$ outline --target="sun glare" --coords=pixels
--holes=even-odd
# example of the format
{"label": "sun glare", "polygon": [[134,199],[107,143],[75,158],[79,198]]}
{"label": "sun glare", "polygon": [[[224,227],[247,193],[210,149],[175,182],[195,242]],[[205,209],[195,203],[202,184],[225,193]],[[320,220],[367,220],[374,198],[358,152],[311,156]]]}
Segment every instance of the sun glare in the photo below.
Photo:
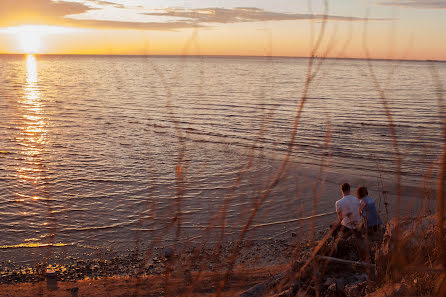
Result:
{"label": "sun glare", "polygon": [[79,29],[72,28],[52,26],[22,25],[24,26],[11,27],[0,30],[0,32],[14,35],[16,39],[18,48],[19,51],[26,54],[35,54],[39,53],[43,50],[45,46],[44,41],[45,37],[55,34],[65,34],[77,31]]}

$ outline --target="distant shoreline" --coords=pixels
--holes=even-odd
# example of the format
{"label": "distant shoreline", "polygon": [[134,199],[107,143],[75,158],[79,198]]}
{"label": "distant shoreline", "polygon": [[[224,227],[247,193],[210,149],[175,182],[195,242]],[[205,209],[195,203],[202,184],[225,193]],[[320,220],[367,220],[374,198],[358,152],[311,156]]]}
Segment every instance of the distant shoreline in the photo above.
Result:
{"label": "distant shoreline", "polygon": [[[128,54],[31,54],[36,56],[49,56],[62,57],[66,56],[71,57],[133,57],[137,58],[140,57],[163,58],[207,58],[236,59],[300,59],[308,59],[311,57],[297,56],[271,56],[241,55],[167,55],[145,54],[134,54],[136,55]],[[323,58],[329,60],[352,60],[365,61],[369,60],[376,61],[393,61],[397,62],[401,61],[408,62],[437,62],[442,63],[446,62],[446,60],[426,59],[422,60],[412,59],[395,59],[375,58],[365,59],[367,58],[344,57],[315,57],[315,59]],[[0,53],[0,56],[26,56],[30,54],[9,53]]]}

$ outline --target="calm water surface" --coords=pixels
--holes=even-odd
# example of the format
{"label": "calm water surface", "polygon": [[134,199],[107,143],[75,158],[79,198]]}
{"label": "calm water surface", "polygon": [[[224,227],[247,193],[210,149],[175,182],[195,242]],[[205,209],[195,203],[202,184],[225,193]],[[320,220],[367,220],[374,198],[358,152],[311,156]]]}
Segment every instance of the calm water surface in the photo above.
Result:
{"label": "calm water surface", "polygon": [[[208,223],[228,201],[226,216],[229,227],[224,231],[228,238],[236,237],[259,195],[277,171],[289,144],[294,119],[300,103],[308,60],[280,58],[223,58],[64,56],[0,56],[0,247],[5,250],[56,245],[88,250],[113,247],[117,251],[156,241],[172,241],[178,234],[173,218],[181,221],[181,240],[199,241]],[[334,200],[321,199],[313,205],[312,194],[306,194],[304,187],[316,181],[321,163],[332,172],[325,181],[337,189],[338,178],[361,175],[378,194],[377,179],[394,180],[397,170],[391,133],[383,104],[368,72],[367,62],[359,60],[327,60],[312,85],[299,124],[291,161],[281,181],[261,207],[254,223],[256,238],[272,238],[298,228],[297,224],[284,224],[280,222],[333,211]],[[423,185],[425,174],[435,176],[442,142],[437,86],[432,78],[431,67],[435,66],[441,85],[446,86],[446,62],[373,61],[373,66],[386,95],[403,161],[401,167],[403,183]],[[214,222],[221,227],[222,220]]]}

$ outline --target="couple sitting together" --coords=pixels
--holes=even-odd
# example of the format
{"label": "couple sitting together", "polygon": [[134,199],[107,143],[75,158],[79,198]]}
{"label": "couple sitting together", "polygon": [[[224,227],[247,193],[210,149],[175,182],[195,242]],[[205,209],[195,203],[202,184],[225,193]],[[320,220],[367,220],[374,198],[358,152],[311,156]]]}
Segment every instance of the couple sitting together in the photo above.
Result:
{"label": "couple sitting together", "polygon": [[366,230],[368,234],[370,234],[378,231],[379,227],[382,223],[380,218],[377,212],[375,204],[372,198],[368,196],[367,188],[363,186],[358,187],[356,191],[356,197],[350,194],[350,186],[347,182],[341,185],[343,197],[336,202],[336,210],[340,223],[336,229],[334,235],[341,231],[346,237],[359,231]]}

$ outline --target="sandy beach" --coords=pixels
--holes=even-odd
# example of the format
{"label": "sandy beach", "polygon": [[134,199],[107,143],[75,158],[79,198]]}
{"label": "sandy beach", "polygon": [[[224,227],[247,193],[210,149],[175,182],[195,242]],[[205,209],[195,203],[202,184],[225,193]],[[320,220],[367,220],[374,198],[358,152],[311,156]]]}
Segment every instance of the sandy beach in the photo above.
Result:
{"label": "sandy beach", "polygon": [[[187,287],[191,284],[187,281],[201,274],[200,280],[193,294],[187,296],[210,296],[227,268],[224,263],[233,252],[234,244],[226,244],[221,247],[219,256],[215,256],[215,250],[209,249],[178,250],[173,256],[169,248],[161,249],[155,249],[152,256],[145,258],[134,254],[105,260],[96,259],[92,260],[79,260],[70,265],[54,266],[50,268],[55,274],[55,286],[52,278],[47,276],[48,267],[42,266],[36,269],[25,269],[3,272],[0,282],[0,296],[89,296],[93,294],[97,296],[165,296],[165,283],[167,274],[169,286],[174,290]],[[288,267],[295,249],[309,250],[311,247],[309,242],[297,244],[295,234],[286,239],[260,243],[248,242],[243,245],[237,255],[238,259],[229,283],[222,296],[234,296],[254,285],[267,279],[272,275],[282,272]],[[175,263],[173,267],[169,267],[174,256]]]}

